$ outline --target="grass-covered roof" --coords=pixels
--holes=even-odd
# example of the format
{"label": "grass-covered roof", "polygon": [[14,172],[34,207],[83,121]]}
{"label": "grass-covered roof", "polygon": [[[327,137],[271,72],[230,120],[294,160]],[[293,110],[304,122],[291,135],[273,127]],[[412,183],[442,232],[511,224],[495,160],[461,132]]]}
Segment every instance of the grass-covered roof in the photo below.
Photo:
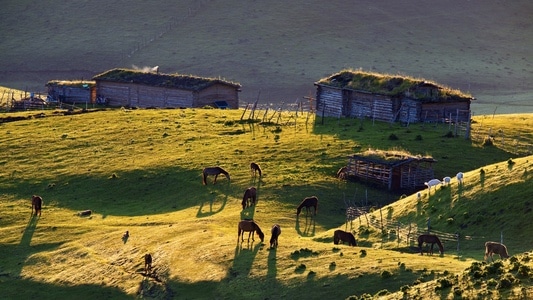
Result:
{"label": "grass-covered roof", "polygon": [[86,88],[91,87],[95,85],[95,81],[77,80],[71,80],[73,81],[65,80],[51,80],[47,82],[46,86],[58,85],[59,86],[66,86],[73,87]]}
{"label": "grass-covered roof", "polygon": [[393,165],[391,166],[402,164],[402,163],[414,160],[422,161],[435,162],[435,160],[430,156],[426,156],[414,155],[404,150],[384,150],[371,149],[352,155],[351,157],[362,161],[366,161],[384,165]]}
{"label": "grass-covered roof", "polygon": [[240,84],[214,78],[208,78],[189,75],[173,74],[167,74],[129,69],[124,69],[116,68],[97,75],[92,79],[99,80],[117,82],[143,84],[153,86],[173,88],[197,91],[204,89],[214,84],[220,83],[232,86],[236,88],[241,88]]}
{"label": "grass-covered roof", "polygon": [[[452,89],[424,79],[417,79],[407,76],[383,74],[358,70],[344,70],[320,80],[316,84],[367,92],[391,96],[398,96],[410,91],[415,91],[418,87],[425,86],[433,86],[439,90],[439,98],[454,99],[472,99],[471,95],[462,92],[458,90]],[[424,95],[418,98],[424,98]]]}

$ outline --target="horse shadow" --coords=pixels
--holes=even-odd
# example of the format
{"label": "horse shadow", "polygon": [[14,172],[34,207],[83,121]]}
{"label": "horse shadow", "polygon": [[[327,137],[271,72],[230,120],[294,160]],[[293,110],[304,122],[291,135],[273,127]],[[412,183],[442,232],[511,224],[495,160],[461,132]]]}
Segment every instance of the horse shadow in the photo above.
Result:
{"label": "horse shadow", "polygon": [[242,242],[238,241],[238,243],[235,249],[233,264],[229,271],[232,277],[237,277],[241,275],[247,276],[250,272],[253,262],[259,250],[262,246],[262,243],[260,242],[254,245],[255,241],[247,242]]}
{"label": "horse shadow", "polygon": [[[197,218],[201,218],[211,216],[220,212],[224,209],[227,202],[228,197],[226,194],[224,197],[221,204],[217,207],[218,202],[216,198],[217,198],[216,195],[212,195],[210,199],[206,201],[201,202],[197,213]],[[208,207],[205,211],[203,206],[206,206],[206,202],[208,203]]]}
{"label": "horse shadow", "polygon": [[277,248],[270,248],[269,251],[267,267],[267,274],[266,276],[267,280],[272,281],[276,281],[277,271],[277,265],[276,267],[277,259],[276,261]]}
{"label": "horse shadow", "polygon": [[315,219],[311,217],[310,219],[307,215],[305,218],[305,221],[303,225],[303,232],[301,228],[300,221],[301,219],[297,215],[296,220],[295,228],[299,235],[303,237],[310,237],[315,236],[315,232],[316,228]]}

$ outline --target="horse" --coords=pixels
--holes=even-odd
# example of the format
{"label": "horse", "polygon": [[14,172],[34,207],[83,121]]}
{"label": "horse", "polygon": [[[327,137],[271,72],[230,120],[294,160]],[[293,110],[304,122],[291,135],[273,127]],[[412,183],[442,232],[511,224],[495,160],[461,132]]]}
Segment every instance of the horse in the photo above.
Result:
{"label": "horse", "polygon": [[[255,205],[257,197],[257,192],[255,187],[251,187],[245,190],[243,198],[242,203],[243,210],[247,207]],[[251,201],[247,201],[250,199],[251,199]]]}
{"label": "horse", "polygon": [[238,238],[237,242],[239,242],[239,237],[243,243],[244,239],[244,232],[249,232],[248,241],[248,243],[251,235],[252,237],[252,241],[255,241],[253,235],[255,231],[263,243],[264,239],[264,234],[261,230],[258,224],[253,220],[243,220],[239,222],[238,227]]}
{"label": "horse", "polygon": [[216,182],[218,175],[222,174],[229,180],[230,180],[230,176],[229,173],[220,167],[218,166],[214,166],[216,167],[207,167],[203,169],[203,184],[206,185],[207,185],[207,180],[206,180],[208,175],[213,175],[215,176],[213,184],[216,184]]}
{"label": "horse", "polygon": [[357,243],[355,238],[353,234],[352,233],[341,230],[335,230],[334,235],[334,244],[338,244],[341,242],[346,242],[351,246],[357,246]]}
{"label": "horse", "polygon": [[304,199],[301,203],[297,208],[297,215],[299,215],[303,207],[304,208],[305,206],[307,214],[309,213],[309,209],[310,207],[314,207],[314,215],[316,215],[318,206],[318,199],[316,196],[312,196],[310,197],[304,198]]}
{"label": "horse", "polygon": [[493,262],[494,261],[493,256],[495,254],[499,254],[501,259],[510,257],[509,256],[507,249],[505,245],[500,243],[489,241],[485,243],[485,253],[484,260],[488,260],[486,259],[490,256]]}
{"label": "horse", "polygon": [[41,214],[41,213],[43,201],[42,197],[35,195],[33,195],[31,199],[32,199],[32,217],[35,209],[35,215],[39,215],[40,218]]}
{"label": "horse", "polygon": [[342,167],[337,171],[336,176],[337,178],[342,179],[346,179],[347,175],[347,170],[348,170],[346,166],[345,166],[343,167]]}
{"label": "horse", "polygon": [[447,177],[449,176],[445,177],[444,176],[442,183],[442,185],[449,185],[451,181],[451,177]]}
{"label": "horse", "polygon": [[145,273],[147,274],[151,271],[152,267],[152,258],[151,254],[148,253],[144,255],[144,263]]}
{"label": "horse", "polygon": [[428,234],[423,234],[418,237],[418,247],[420,251],[421,255],[423,255],[422,249],[423,243],[431,244],[431,247],[430,254],[433,254],[433,247],[435,243],[438,245],[441,256],[444,252],[444,249],[442,244],[440,240],[436,235]]}
{"label": "horse", "polygon": [[273,248],[277,248],[278,244],[278,238],[281,233],[281,230],[280,225],[277,224],[273,225],[273,226],[271,230],[272,236],[270,240],[270,247]]}
{"label": "horse", "polygon": [[253,162],[250,165],[251,172],[253,177],[256,177],[256,173],[258,173],[260,178],[262,175],[262,171],[260,167],[257,163]]}

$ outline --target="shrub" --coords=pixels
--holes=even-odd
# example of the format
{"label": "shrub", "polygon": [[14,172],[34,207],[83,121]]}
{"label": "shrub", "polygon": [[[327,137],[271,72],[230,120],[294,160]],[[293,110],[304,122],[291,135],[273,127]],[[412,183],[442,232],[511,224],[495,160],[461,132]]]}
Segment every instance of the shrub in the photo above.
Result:
{"label": "shrub", "polygon": [[380,274],[383,279],[389,278],[392,277],[393,274],[389,271],[387,270],[385,270],[380,273],[382,274]]}
{"label": "shrub", "polygon": [[417,135],[415,138],[416,141],[422,141],[423,139],[421,135]]}
{"label": "shrub", "polygon": [[487,136],[484,140],[482,144],[484,146],[493,146],[494,144],[494,140],[491,136]]}
{"label": "shrub", "polygon": [[388,138],[390,140],[399,140],[399,138],[394,134],[390,134]]}

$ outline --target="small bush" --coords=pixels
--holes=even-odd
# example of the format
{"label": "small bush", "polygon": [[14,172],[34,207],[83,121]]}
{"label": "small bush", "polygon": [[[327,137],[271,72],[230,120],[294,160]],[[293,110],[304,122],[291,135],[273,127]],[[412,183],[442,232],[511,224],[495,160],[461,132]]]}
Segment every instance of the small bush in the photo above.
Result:
{"label": "small bush", "polygon": [[386,279],[392,277],[393,274],[389,271],[387,270],[385,270],[380,273],[382,274],[380,274],[383,279]]}
{"label": "small bush", "polygon": [[399,138],[394,134],[390,134],[388,138],[390,140],[399,140]]}
{"label": "small bush", "polygon": [[452,131],[448,131],[443,137],[449,138],[453,138],[455,136]]}
{"label": "small bush", "polygon": [[423,139],[421,135],[417,135],[415,138],[415,141],[422,141]]}
{"label": "small bush", "polygon": [[494,144],[494,140],[491,136],[487,136],[484,140],[482,144],[484,146],[493,146]]}

